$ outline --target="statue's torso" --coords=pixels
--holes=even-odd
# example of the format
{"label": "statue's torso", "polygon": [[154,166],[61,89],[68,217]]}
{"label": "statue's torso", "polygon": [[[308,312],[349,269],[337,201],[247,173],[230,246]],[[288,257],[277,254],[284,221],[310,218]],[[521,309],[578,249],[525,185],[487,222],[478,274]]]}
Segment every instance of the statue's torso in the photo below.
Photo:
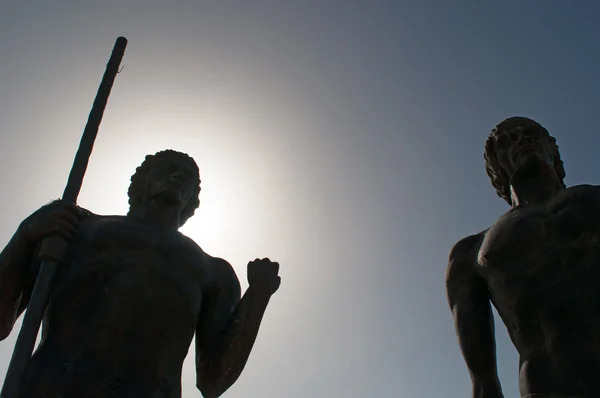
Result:
{"label": "statue's torso", "polygon": [[592,186],[577,186],[562,191],[545,203],[513,209],[499,219],[485,234],[478,254],[477,271],[487,280],[493,302],[508,329],[521,358],[521,392],[559,392],[600,393],[600,380],[597,376],[600,372],[600,188]]}
{"label": "statue's torso", "polygon": [[85,221],[71,243],[66,259],[59,267],[47,313],[44,322],[44,342],[34,356],[30,373],[47,377],[49,383],[65,384],[64,392],[70,396],[79,388],[83,396],[131,396],[174,397],[180,394],[181,367],[194,334],[200,310],[204,287],[210,283],[210,260],[193,242],[176,232],[163,232],[129,221],[123,217],[94,217]]}

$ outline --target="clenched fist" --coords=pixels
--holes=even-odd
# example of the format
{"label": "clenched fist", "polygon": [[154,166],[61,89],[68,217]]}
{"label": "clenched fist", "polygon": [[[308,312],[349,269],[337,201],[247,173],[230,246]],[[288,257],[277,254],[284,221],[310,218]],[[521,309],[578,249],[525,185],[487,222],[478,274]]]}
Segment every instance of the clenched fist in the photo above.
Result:
{"label": "clenched fist", "polygon": [[28,241],[36,243],[51,235],[59,235],[68,240],[70,240],[77,231],[81,221],[85,216],[84,211],[75,204],[70,202],[60,200],[56,200],[42,207],[24,220],[20,227],[22,234]]}
{"label": "clenched fist", "polygon": [[263,293],[270,295],[274,294],[278,289],[282,280],[278,275],[279,267],[279,263],[273,262],[268,258],[260,259],[256,259],[248,263],[248,279],[249,285]]}

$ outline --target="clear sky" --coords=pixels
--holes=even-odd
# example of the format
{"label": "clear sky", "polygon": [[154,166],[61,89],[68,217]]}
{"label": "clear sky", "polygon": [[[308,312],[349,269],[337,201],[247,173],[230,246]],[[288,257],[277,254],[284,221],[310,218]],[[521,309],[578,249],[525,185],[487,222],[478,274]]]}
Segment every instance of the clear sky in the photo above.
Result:
{"label": "clear sky", "polygon": [[[246,289],[246,262],[266,255],[281,263],[282,287],[272,300],[246,370],[225,397],[469,397],[471,385],[456,340],[444,289],[444,276],[449,248],[460,238],[487,228],[508,207],[493,190],[483,168],[483,144],[492,127],[507,116],[520,115],[536,118],[556,136],[567,169],[567,184],[598,183],[600,106],[600,3],[592,1],[335,1],[331,0],[147,1],[5,1],[0,8],[0,180],[4,199],[0,211],[0,244],[5,245],[23,218],[62,192],[82,130],[115,39],[122,34],[129,39],[122,72],[116,79],[78,203],[99,214],[125,214],[129,178],[145,155],[168,147],[189,153],[199,164],[202,179],[201,208],[182,230],[209,253],[230,260]],[[497,323],[499,370],[506,397],[517,397],[517,357],[501,323]],[[184,397],[197,396],[192,355],[184,364]],[[3,379],[18,329],[0,345],[0,373]]]}

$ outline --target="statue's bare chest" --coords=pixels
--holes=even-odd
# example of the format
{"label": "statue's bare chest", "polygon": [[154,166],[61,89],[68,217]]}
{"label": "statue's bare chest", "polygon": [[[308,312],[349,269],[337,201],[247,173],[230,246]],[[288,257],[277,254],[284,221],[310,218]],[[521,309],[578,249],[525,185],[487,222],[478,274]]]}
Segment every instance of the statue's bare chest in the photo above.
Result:
{"label": "statue's bare chest", "polygon": [[77,249],[92,252],[98,252],[120,250],[125,250],[133,252],[142,252],[156,254],[162,251],[179,251],[185,248],[185,242],[177,232],[169,231],[162,231],[129,221],[120,217],[118,218],[104,218],[87,220],[82,223],[80,230],[73,243]]}
{"label": "statue's bare chest", "polygon": [[203,260],[200,249],[187,238],[175,231],[162,231],[129,221],[124,218],[104,218],[88,220],[83,223],[78,233],[71,244],[68,261],[80,264],[98,261],[108,264],[153,265],[162,264],[166,266],[171,265],[177,268],[187,268],[192,267],[198,269],[202,268]]}
{"label": "statue's bare chest", "polygon": [[486,233],[478,254],[478,263],[484,273],[501,274],[506,276],[530,274],[543,267],[544,272],[551,271],[553,266],[559,267],[564,265],[575,266],[572,262],[594,253],[600,250],[600,188],[593,186],[577,186],[562,191],[544,203],[513,209],[501,217]]}
{"label": "statue's bare chest", "polygon": [[167,307],[186,306],[193,312],[199,311],[202,293],[202,286],[206,278],[206,260],[201,250],[190,241],[176,232],[160,231],[120,218],[99,218],[85,221],[71,243],[67,257],[59,270],[55,291],[57,299],[63,293],[70,295],[88,295],[98,301],[109,302],[120,302],[121,307],[125,302],[142,303],[156,307]]}

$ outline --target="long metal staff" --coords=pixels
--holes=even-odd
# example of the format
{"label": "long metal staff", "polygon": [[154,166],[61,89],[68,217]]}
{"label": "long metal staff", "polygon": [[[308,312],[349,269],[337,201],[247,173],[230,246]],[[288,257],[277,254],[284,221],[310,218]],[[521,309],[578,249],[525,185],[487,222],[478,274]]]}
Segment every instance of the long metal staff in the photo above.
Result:
{"label": "long metal staff", "polygon": [[[59,262],[63,259],[68,243],[65,239],[60,236],[56,235],[45,238],[42,242],[40,253],[41,265],[14,349],[1,393],[0,398],[20,398],[22,384],[35,344],[37,336],[46,308],[49,297],[53,279]],[[123,57],[127,41],[124,37],[119,37],[116,41],[87,121],[62,198],[64,200],[76,203],[101,120],[116,76],[119,71],[119,66]]]}

